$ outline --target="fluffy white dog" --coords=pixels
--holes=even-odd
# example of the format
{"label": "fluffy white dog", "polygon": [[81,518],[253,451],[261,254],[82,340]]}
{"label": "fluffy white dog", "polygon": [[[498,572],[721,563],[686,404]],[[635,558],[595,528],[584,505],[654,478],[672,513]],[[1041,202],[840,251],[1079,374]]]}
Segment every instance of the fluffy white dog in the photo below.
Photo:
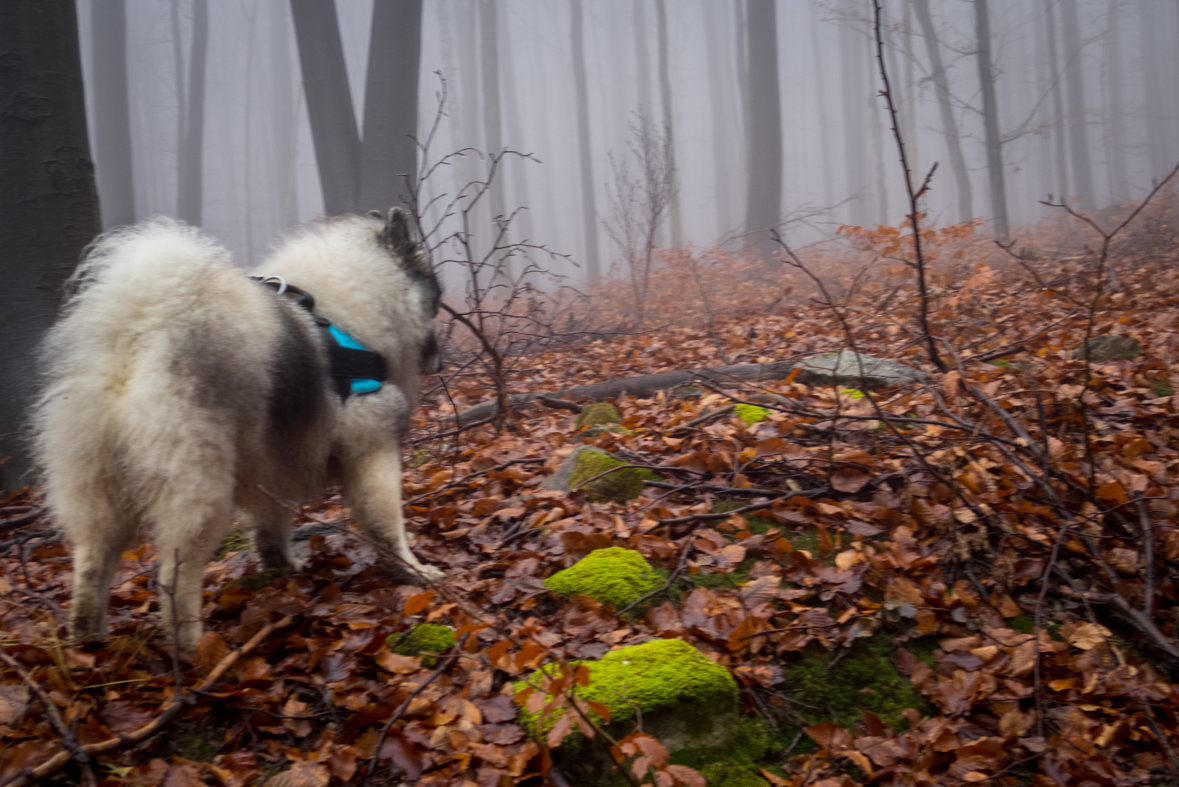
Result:
{"label": "fluffy white dog", "polygon": [[433,269],[411,237],[404,213],[395,208],[385,220],[378,214],[328,219],[285,240],[253,279],[231,263],[228,253],[196,229],[162,217],[100,237],[73,277],[75,291],[43,347],[46,381],[35,411],[35,452],[44,473],[48,503],[73,547],[74,579],[69,632],[77,639],[103,639],[110,586],[122,555],[141,528],[150,529],[160,559],[159,578],[164,631],[178,627],[180,648],[191,651],[201,634],[202,570],[224,540],[236,506],[251,529],[256,550],[265,568],[290,567],[291,515],[271,497],[301,501],[323,490],[329,464],[339,468],[347,499],[367,534],[396,552],[409,574],[434,580],[442,573],[419,562],[408,549],[402,515],[399,443],[418,398],[420,375],[438,370],[438,348],[432,326],[442,293]]}

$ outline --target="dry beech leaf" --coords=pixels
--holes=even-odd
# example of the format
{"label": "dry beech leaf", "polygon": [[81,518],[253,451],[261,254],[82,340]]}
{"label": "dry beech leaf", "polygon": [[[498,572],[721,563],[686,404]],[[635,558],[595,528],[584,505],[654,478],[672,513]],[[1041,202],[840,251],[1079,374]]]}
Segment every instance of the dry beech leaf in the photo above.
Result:
{"label": "dry beech leaf", "polygon": [[1069,644],[1082,650],[1089,650],[1106,641],[1113,634],[1106,627],[1089,623],[1081,623],[1067,637]]}

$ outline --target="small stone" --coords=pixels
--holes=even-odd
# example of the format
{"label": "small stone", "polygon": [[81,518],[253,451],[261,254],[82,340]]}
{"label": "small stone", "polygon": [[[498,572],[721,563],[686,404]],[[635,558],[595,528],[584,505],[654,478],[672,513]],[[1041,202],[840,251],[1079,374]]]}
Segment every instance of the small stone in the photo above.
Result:
{"label": "small stone", "polygon": [[1141,345],[1135,340],[1127,336],[1106,335],[1091,339],[1086,345],[1077,349],[1074,353],[1074,358],[1083,359],[1088,355],[1090,362],[1099,363],[1115,359],[1130,360],[1137,358],[1141,353]]}
{"label": "small stone", "polygon": [[575,422],[575,427],[579,429],[600,424],[614,424],[621,423],[622,417],[616,406],[608,402],[600,402],[584,405]]}
{"label": "small stone", "polygon": [[659,578],[643,556],[636,551],[617,547],[611,547],[593,551],[576,564],[549,577],[544,583],[553,592],[566,597],[585,595],[620,608],[654,590],[659,585]]}
{"label": "small stone", "polygon": [[598,502],[609,501],[623,503],[638,497],[643,491],[645,480],[658,480],[659,476],[644,468],[624,468],[602,475],[608,470],[628,464],[602,449],[583,445],[574,450],[554,473],[541,484],[541,489],[554,489],[567,492],[585,488],[591,501]]}

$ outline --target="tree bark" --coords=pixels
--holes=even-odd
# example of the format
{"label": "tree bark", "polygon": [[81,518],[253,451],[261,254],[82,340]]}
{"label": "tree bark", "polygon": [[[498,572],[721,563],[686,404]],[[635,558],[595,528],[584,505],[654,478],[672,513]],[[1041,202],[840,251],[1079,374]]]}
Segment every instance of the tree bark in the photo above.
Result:
{"label": "tree bark", "polygon": [[848,223],[857,226],[869,226],[875,218],[872,208],[867,108],[872,98],[870,89],[864,80],[868,70],[863,56],[865,51],[860,33],[850,27],[850,23],[846,22],[839,27],[839,40],[843,123],[842,134],[845,150],[846,189],[848,202]]}
{"label": "tree bark", "polygon": [[[499,156],[504,148],[501,109],[499,62],[497,0],[480,0],[480,19],[484,126],[487,143],[487,155]],[[505,216],[504,182],[506,174],[501,166],[490,188],[490,200],[493,225],[493,237],[499,233],[493,223]]]}
{"label": "tree bark", "polygon": [[731,131],[734,111],[729,86],[724,83],[731,59],[723,42],[728,25],[720,20],[720,13],[727,13],[728,9],[719,7],[708,0],[704,0],[703,7],[705,30],[705,48],[709,74],[709,91],[714,187],[714,196],[716,204],[717,237],[723,237],[734,229],[734,198],[731,192],[733,173],[736,168],[732,156],[736,141]]}
{"label": "tree bark", "polygon": [[659,68],[659,79],[667,155],[667,164],[672,175],[674,185],[671,196],[670,213],[671,248],[678,249],[683,246],[682,231],[682,217],[680,203],[676,162],[673,114],[669,72],[668,27],[665,0],[656,0]]}
{"label": "tree bark", "polygon": [[1062,0],[1062,29],[1066,53],[1066,76],[1068,111],[1070,116],[1069,131],[1069,146],[1071,150],[1072,167],[1079,195],[1079,209],[1090,212],[1096,209],[1096,201],[1089,150],[1084,95],[1082,49],[1076,0]]}
{"label": "tree bark", "polygon": [[1009,229],[1002,155],[1002,143],[999,132],[998,111],[991,54],[988,0],[975,0],[975,13],[979,78],[983,100],[983,112],[985,139],[991,199],[992,218],[995,223],[995,233],[999,240],[1005,241],[1009,236]]}
{"label": "tree bark", "polygon": [[360,155],[358,211],[374,209],[384,212],[391,207],[407,204],[417,176],[417,125],[421,38],[422,0],[379,0],[374,3],[364,106],[364,121]]}
{"label": "tree bark", "polygon": [[1055,151],[1055,160],[1059,190],[1058,199],[1067,200],[1071,195],[1064,126],[1064,113],[1063,102],[1060,86],[1060,69],[1057,48],[1057,32],[1054,10],[1054,0],[1042,0],[1045,14],[1047,33],[1047,55],[1050,63],[1049,76],[1051,83],[1051,97],[1053,109],[1053,136]]}
{"label": "tree bark", "polygon": [[0,490],[13,490],[31,482],[23,439],[25,409],[32,386],[37,344],[54,320],[62,293],[61,285],[76,266],[82,251],[100,229],[100,215],[89,148],[75,5],[74,0],[21,0],[0,3],[0,99],[0,273],[5,285],[0,290],[0,458],[12,457],[0,466]]}
{"label": "tree bark", "polygon": [[95,3],[92,25],[93,57],[94,132],[96,176],[104,228],[132,224],[135,220],[132,147],[128,87],[125,0],[101,0]]}
{"label": "tree bark", "polygon": [[1125,141],[1124,106],[1121,50],[1119,34],[1119,15],[1118,0],[1110,0],[1108,8],[1107,29],[1105,34],[1106,86],[1107,105],[1104,113],[1110,196],[1111,202],[1118,203],[1127,199],[1127,168],[1125,152]]}
{"label": "tree bark", "polygon": [[[823,129],[832,128],[828,110],[827,66],[824,60],[824,52],[820,45],[819,10],[812,2],[810,6],[810,15],[811,45],[816,88],[819,126]],[[820,145],[823,168],[823,179],[824,206],[831,206],[835,205],[833,177],[835,170],[832,160],[832,142],[830,134],[820,133]]]}
{"label": "tree bark", "polygon": [[749,65],[749,122],[747,155],[748,189],[745,227],[748,241],[765,259],[771,255],[774,244],[769,230],[776,227],[781,220],[782,168],[782,141],[776,13],[775,0],[749,0],[747,7],[747,34]]}
{"label": "tree bark", "polygon": [[639,115],[648,120],[652,119],[651,83],[649,57],[647,43],[646,14],[646,0],[632,0],[635,37],[634,35],[639,99]]}
{"label": "tree bark", "polygon": [[208,0],[193,0],[193,27],[186,117],[187,125],[180,148],[177,216],[193,226],[200,226],[202,219],[203,195],[203,143],[207,52],[208,44],[209,10]]}
{"label": "tree bark", "polygon": [[[312,133],[326,212],[330,214],[342,214],[354,212],[357,206],[360,159],[360,139],[346,69],[335,8],[333,0],[290,0]],[[375,12],[385,2],[377,2]]]}
{"label": "tree bark", "polygon": [[589,119],[582,8],[581,0],[571,0],[571,31],[575,94],[577,110],[577,126],[583,221],[586,250],[586,274],[589,281],[597,279],[601,274],[598,255],[598,240],[594,182],[589,133]]}
{"label": "tree bark", "polygon": [[922,29],[933,78],[944,138],[957,190],[958,221],[964,223],[974,218],[970,178],[962,150],[961,139],[953,112],[947,76],[941,55],[939,40],[931,17],[929,0],[914,0],[914,10]]}
{"label": "tree bark", "polygon": [[1165,87],[1165,57],[1159,45],[1159,16],[1152,0],[1145,0],[1141,4],[1140,18],[1141,22],[1141,45],[1144,74],[1143,86],[1144,90],[1143,103],[1145,110],[1145,119],[1150,177],[1156,181],[1164,176],[1172,165],[1167,158],[1169,144],[1165,111],[1165,103],[1161,100]]}

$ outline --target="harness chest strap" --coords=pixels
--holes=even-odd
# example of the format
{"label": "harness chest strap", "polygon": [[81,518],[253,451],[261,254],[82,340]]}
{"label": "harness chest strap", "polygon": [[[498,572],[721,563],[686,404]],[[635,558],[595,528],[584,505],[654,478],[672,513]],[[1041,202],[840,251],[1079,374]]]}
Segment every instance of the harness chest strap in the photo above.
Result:
{"label": "harness chest strap", "polygon": [[323,343],[327,350],[329,365],[329,374],[336,392],[343,398],[353,395],[361,395],[378,391],[387,379],[386,365],[381,355],[364,347],[361,343],[340,329],[314,310],[315,300],[311,294],[286,282],[282,277],[250,277],[272,289],[279,295],[293,296],[297,304],[308,311],[319,328]]}

